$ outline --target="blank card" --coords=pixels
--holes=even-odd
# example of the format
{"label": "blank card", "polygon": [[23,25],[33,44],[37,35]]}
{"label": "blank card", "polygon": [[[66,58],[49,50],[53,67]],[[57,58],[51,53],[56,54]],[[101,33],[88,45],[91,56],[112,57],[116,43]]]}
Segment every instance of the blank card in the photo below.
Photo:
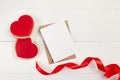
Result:
{"label": "blank card", "polygon": [[47,47],[54,62],[57,62],[62,60],[70,56],[75,54],[76,52],[76,50],[71,36],[65,22],[64,21],[62,22],[58,22],[54,24],[52,24],[47,27],[41,28],[40,31],[45,42]]}

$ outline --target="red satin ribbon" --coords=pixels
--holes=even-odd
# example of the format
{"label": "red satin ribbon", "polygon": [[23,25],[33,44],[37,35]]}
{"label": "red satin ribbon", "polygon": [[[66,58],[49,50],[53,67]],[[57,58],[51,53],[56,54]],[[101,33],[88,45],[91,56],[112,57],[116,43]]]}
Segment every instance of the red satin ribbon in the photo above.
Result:
{"label": "red satin ribbon", "polygon": [[93,57],[89,57],[87,58],[79,65],[78,65],[74,63],[67,63],[59,65],[54,68],[52,72],[50,72],[50,73],[45,71],[39,66],[37,62],[36,63],[36,68],[41,74],[45,75],[49,75],[54,74],[59,72],[65,67],[67,67],[71,69],[77,69],[85,67],[87,67],[92,60],[94,60],[99,70],[105,72],[104,76],[108,78],[112,77],[113,75],[118,74],[119,75],[118,80],[120,80],[120,67],[116,64],[112,64],[105,66],[103,65],[102,61],[98,58]]}

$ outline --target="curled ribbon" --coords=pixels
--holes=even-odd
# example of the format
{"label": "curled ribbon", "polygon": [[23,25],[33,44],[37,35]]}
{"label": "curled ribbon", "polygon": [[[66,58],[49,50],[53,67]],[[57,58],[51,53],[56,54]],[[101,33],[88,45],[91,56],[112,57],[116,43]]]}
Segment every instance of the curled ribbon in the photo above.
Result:
{"label": "curled ribbon", "polygon": [[99,70],[105,72],[104,76],[108,78],[112,77],[114,75],[118,74],[118,80],[120,80],[120,67],[116,64],[112,64],[105,66],[104,65],[100,59],[95,57],[89,57],[85,59],[80,65],[74,63],[68,62],[70,63],[61,64],[55,67],[52,72],[47,72],[40,67],[36,61],[36,68],[41,74],[46,75],[51,75],[59,72],[65,67],[72,69],[77,69],[85,67],[87,67],[92,60],[94,60]]}

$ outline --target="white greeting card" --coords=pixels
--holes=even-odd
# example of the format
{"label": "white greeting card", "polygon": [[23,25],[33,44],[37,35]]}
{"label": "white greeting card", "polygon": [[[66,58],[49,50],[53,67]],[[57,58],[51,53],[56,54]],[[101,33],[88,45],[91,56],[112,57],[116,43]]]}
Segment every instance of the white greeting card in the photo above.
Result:
{"label": "white greeting card", "polygon": [[50,27],[47,27],[40,29],[40,31],[43,37],[49,51],[54,62],[57,62],[76,53],[76,50],[74,44],[72,40],[72,38],[69,32],[67,27],[66,26],[65,22],[64,21],[62,22],[58,22],[54,24],[50,25],[48,26]]}

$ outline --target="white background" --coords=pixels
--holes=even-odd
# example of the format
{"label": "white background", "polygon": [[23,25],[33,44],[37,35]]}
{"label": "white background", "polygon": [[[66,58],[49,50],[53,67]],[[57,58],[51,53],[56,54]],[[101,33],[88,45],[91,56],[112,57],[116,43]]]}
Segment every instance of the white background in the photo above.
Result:
{"label": "white background", "polygon": [[[47,67],[56,66],[54,65],[49,65],[47,61],[46,55],[45,55],[43,43],[40,35],[39,34],[39,26],[42,25],[53,22],[63,20],[68,20],[70,25],[70,28],[74,42],[76,47],[79,51],[77,55],[77,59],[79,59],[79,64],[85,57],[92,56],[99,57],[103,62],[106,65],[112,63],[116,63],[120,65],[120,12],[120,0],[0,0],[0,80],[79,80],[108,80],[107,78],[103,77],[103,73],[98,70],[97,69],[94,62],[91,63],[91,65],[83,69],[79,69],[74,71],[72,71],[66,68],[64,70],[57,74],[49,76],[45,76],[39,73],[35,68],[35,62],[38,61],[45,65]],[[19,18],[22,14],[27,14],[31,15],[34,19],[35,22],[33,34],[31,36],[38,45],[40,47],[40,51],[38,55],[34,58],[32,59],[27,59],[29,60],[18,58],[15,54],[15,52],[14,47],[16,39],[11,35],[9,30],[10,26],[11,23]],[[109,80],[113,80],[117,78],[116,77],[114,77]]]}

